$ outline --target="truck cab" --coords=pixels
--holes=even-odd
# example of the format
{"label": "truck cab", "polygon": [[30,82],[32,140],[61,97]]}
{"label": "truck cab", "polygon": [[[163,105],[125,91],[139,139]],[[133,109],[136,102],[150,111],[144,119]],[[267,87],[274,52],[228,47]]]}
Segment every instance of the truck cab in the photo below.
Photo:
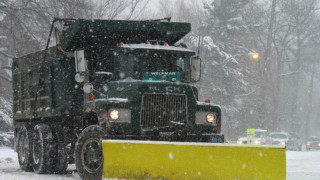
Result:
{"label": "truck cab", "polygon": [[105,138],[118,139],[141,139],[187,141],[218,142],[224,142],[223,137],[220,133],[221,121],[221,110],[219,106],[214,104],[199,102],[197,88],[192,83],[199,81],[201,76],[201,59],[183,43],[176,43],[191,30],[190,23],[155,22],[151,21],[107,21],[97,20],[93,21],[78,20],[62,33],[61,43],[64,51],[75,52],[76,81],[78,86],[88,90],[84,95],[83,112],[97,116],[99,125],[107,131]]}
{"label": "truck cab", "polygon": [[219,127],[221,123],[221,115],[220,108],[216,105],[201,103],[198,100],[198,93],[196,88],[190,84],[200,79],[200,59],[196,57],[194,52],[184,47],[176,47],[157,43],[151,44],[148,40],[146,43],[136,44],[125,44],[121,42],[117,46],[106,51],[101,61],[96,58],[90,82],[85,85],[92,87],[92,91],[87,94],[90,98],[85,107],[87,112],[94,111],[97,115],[99,124],[106,128],[107,134],[106,138],[123,138],[165,140],[197,141],[214,142],[222,142],[221,136],[218,141],[216,134],[220,133]]}

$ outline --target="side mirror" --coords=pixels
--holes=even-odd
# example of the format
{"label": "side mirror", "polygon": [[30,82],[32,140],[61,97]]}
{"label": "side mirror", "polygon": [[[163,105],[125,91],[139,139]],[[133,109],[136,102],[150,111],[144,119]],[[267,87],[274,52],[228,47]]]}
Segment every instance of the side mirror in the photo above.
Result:
{"label": "side mirror", "polygon": [[87,71],[87,62],[85,58],[84,50],[78,50],[80,51],[75,51],[75,62],[76,72],[83,73]]}
{"label": "side mirror", "polygon": [[196,57],[191,57],[190,63],[191,73],[191,81],[194,82],[200,81],[201,75],[201,59],[199,57],[195,56]]}

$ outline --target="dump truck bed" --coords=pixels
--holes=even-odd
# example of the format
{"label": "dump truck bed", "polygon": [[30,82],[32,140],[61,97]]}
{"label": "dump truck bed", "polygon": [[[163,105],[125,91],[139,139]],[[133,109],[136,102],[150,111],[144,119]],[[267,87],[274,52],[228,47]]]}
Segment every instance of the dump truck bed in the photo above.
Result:
{"label": "dump truck bed", "polygon": [[190,32],[191,28],[190,23],[170,22],[148,21],[135,21],[113,20],[84,20],[78,19],[73,22],[68,29],[64,31],[61,44],[63,49],[67,51],[86,48],[86,47],[99,46],[116,46],[118,42],[129,43],[141,43],[147,40],[153,40],[164,41],[172,45],[178,41],[188,33]]}
{"label": "dump truck bed", "polygon": [[[24,69],[27,70],[28,70],[29,67],[34,65],[46,62],[53,61],[56,59],[56,47],[54,46],[55,47],[50,47],[45,53],[45,50],[35,52],[30,54],[15,58],[13,58],[13,63],[12,70],[13,68],[13,73],[15,73]],[[47,53],[46,58],[45,60],[44,58],[44,54]]]}

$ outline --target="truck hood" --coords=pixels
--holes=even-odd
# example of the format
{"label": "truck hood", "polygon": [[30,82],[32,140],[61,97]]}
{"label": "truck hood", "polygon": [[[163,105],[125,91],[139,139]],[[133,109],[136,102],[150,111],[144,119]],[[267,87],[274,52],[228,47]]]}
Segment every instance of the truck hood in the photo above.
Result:
{"label": "truck hood", "polygon": [[97,99],[112,99],[115,101],[124,101],[127,99],[128,102],[133,101],[138,99],[135,98],[141,98],[143,94],[183,94],[187,95],[189,101],[196,103],[198,98],[197,89],[189,84],[178,82],[155,82],[135,81],[119,81],[115,82],[110,82],[100,86],[99,91],[106,94],[108,93],[107,97],[97,93]]}

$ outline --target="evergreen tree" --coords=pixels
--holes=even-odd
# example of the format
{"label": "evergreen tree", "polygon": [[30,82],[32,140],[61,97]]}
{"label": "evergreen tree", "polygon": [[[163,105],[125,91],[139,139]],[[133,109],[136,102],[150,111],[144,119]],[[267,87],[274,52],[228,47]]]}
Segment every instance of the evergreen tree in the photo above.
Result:
{"label": "evergreen tree", "polygon": [[250,92],[248,77],[250,72],[247,67],[247,64],[250,58],[248,54],[251,50],[242,45],[244,37],[248,36],[249,31],[246,24],[243,20],[243,14],[245,11],[248,0],[222,0],[220,1],[215,1],[211,4],[206,6],[208,16],[201,33],[202,37],[204,60],[203,64],[207,64],[203,68],[202,84],[198,85],[202,88],[200,94],[208,97],[212,97],[212,101],[219,104],[223,107],[224,115],[224,125],[228,127],[223,129],[232,129],[236,127],[239,129],[240,121],[243,123],[243,119],[238,119],[241,114],[248,113],[245,109],[244,100],[237,97]]}

